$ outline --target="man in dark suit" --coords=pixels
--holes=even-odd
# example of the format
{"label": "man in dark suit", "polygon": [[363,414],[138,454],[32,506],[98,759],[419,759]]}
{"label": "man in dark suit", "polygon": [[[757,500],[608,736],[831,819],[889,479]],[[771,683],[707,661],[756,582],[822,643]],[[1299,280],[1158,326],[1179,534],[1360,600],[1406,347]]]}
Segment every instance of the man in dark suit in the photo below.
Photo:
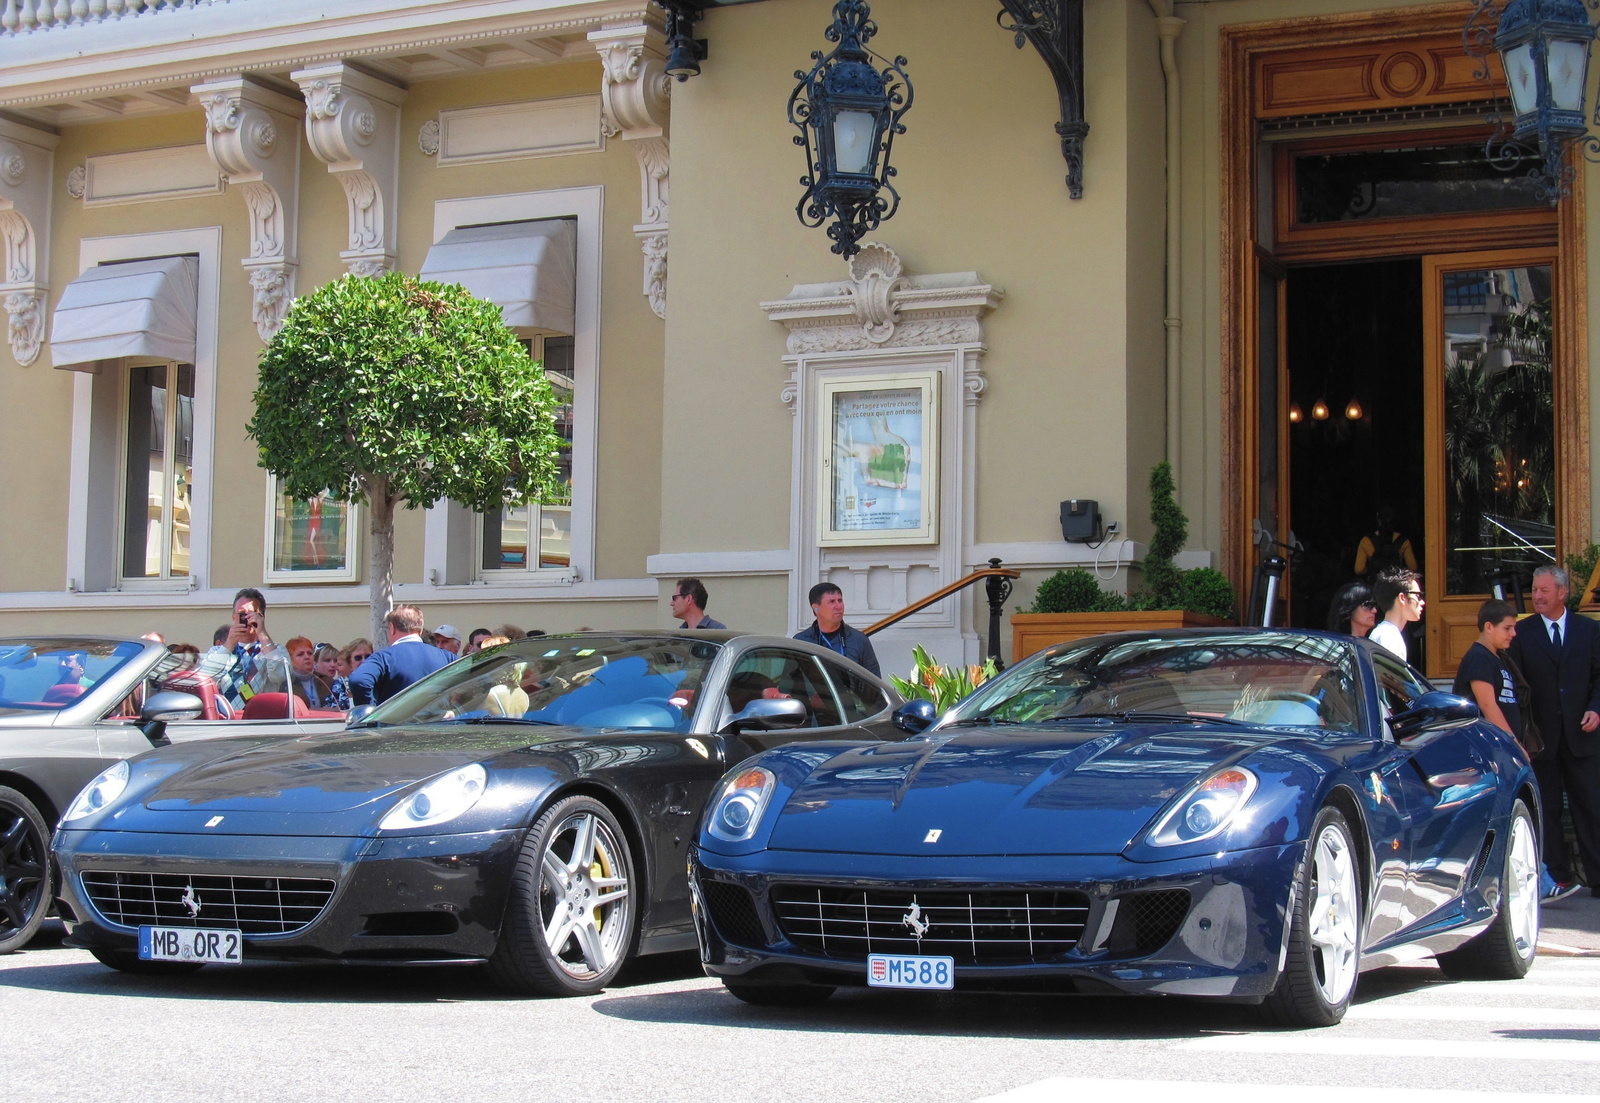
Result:
{"label": "man in dark suit", "polygon": [[385,617],[390,645],[375,652],[350,675],[348,685],[352,705],[381,704],[415,682],[453,661],[457,657],[444,650],[423,642],[420,635],[424,622],[422,612],[413,605],[397,605]]}
{"label": "man in dark suit", "polygon": [[1595,896],[1600,894],[1600,740],[1600,627],[1586,617],[1568,614],[1565,603],[1568,591],[1568,575],[1560,566],[1544,566],[1535,570],[1531,596],[1536,613],[1518,623],[1516,636],[1507,651],[1525,675],[1531,691],[1530,710],[1545,747],[1533,760],[1543,808],[1543,858],[1560,891],[1574,883],[1575,873],[1562,826],[1563,796],[1571,812],[1584,871]]}

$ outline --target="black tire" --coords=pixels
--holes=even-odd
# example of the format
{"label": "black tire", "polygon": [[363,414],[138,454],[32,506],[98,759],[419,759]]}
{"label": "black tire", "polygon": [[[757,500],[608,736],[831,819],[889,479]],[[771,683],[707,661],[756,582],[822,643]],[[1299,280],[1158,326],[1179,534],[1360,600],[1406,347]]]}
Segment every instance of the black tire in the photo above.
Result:
{"label": "black tire", "polygon": [[816,1006],[828,1000],[836,990],[832,987],[804,985],[772,985],[744,983],[724,978],[723,983],[728,992],[743,1002],[758,1006],[797,1008]]}
{"label": "black tire", "polygon": [[48,850],[51,832],[44,819],[29,799],[15,789],[0,786],[0,954],[10,953],[22,948],[35,936],[51,908],[52,892]]}
{"label": "black tire", "polygon": [[147,976],[174,976],[190,974],[204,968],[204,963],[173,961],[143,961],[134,952],[94,948],[90,952],[101,963],[124,973]]}
{"label": "black tire", "polygon": [[[1335,807],[1321,808],[1313,825],[1305,858],[1298,869],[1284,970],[1275,988],[1262,1004],[1262,1013],[1269,1023],[1294,1028],[1333,1026],[1342,1019],[1356,988],[1363,915],[1355,851],[1346,819]],[[1324,842],[1345,856],[1342,867],[1336,855],[1323,851]],[[1329,932],[1341,932],[1343,937],[1335,943],[1328,943]],[[1318,864],[1328,860],[1335,868],[1321,871]],[[1325,911],[1318,911],[1324,894],[1329,900]]]}
{"label": "black tire", "polygon": [[[608,807],[589,797],[576,795],[557,802],[541,815],[525,838],[513,873],[499,941],[487,968],[495,982],[509,992],[523,995],[578,996],[598,993],[611,982],[636,949],[638,911],[634,897],[639,888],[626,835]],[[587,865],[579,857],[578,848],[588,845]],[[593,834],[585,836],[586,824],[593,824]],[[547,854],[555,864],[546,867]]]}
{"label": "black tire", "polygon": [[1505,856],[1499,886],[1496,916],[1490,926],[1458,949],[1436,956],[1440,968],[1452,978],[1514,980],[1526,976],[1536,955],[1539,925],[1540,893],[1539,879],[1540,865],[1538,838],[1531,814],[1521,799],[1514,803],[1506,834]]}

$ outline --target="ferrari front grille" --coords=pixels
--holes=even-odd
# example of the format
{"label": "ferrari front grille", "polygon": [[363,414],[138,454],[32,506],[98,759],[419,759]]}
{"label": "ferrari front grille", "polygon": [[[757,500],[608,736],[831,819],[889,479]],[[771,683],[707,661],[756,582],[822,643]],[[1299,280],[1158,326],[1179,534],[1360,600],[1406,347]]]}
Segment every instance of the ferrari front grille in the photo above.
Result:
{"label": "ferrari front grille", "polygon": [[321,914],[334,893],[335,881],[307,878],[249,877],[87,870],[79,876],[86,897],[109,923],[130,929],[142,926],[197,927],[236,929],[248,936],[285,935],[305,929]]}
{"label": "ferrari front grille", "polygon": [[1086,894],[1067,890],[921,890],[889,888],[868,891],[813,885],[781,884],[770,890],[771,907],[784,937],[802,949],[836,959],[864,961],[869,953],[897,953],[953,957],[958,964],[999,964],[1051,961],[1072,950],[1082,935],[1090,906]]}

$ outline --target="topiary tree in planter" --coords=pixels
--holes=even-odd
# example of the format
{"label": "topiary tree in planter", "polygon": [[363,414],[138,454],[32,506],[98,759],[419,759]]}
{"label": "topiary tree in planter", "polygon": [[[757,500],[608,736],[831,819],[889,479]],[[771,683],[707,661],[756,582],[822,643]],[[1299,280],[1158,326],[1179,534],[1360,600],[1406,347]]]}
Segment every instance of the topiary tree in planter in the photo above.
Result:
{"label": "topiary tree in planter", "polygon": [[394,272],[373,278],[342,277],[297,300],[261,357],[255,413],[246,428],[259,447],[260,462],[291,497],[307,499],[323,492],[368,505],[372,639],[384,640],[383,619],[393,600],[393,524],[396,505],[416,510],[448,497],[479,513],[559,494],[557,401],[539,362],[530,359],[493,304],[477,299],[460,286],[444,286]]}

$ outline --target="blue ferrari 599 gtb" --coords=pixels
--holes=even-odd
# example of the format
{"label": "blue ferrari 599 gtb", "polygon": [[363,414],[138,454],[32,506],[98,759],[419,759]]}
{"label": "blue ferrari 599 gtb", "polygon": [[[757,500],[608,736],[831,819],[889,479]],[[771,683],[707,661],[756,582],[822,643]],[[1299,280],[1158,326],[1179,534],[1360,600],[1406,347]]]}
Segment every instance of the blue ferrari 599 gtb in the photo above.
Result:
{"label": "blue ferrari 599 gtb", "polygon": [[[1247,629],[1097,636],[1036,654],[906,741],[809,743],[776,748],[736,766],[709,807],[690,863],[704,967],[740,999],[759,1004],[815,1003],[840,986],[1187,995],[1259,1003],[1274,1022],[1330,1026],[1344,1015],[1360,970],[1432,954],[1448,972],[1494,978],[1523,976],[1534,957],[1539,919],[1538,799],[1527,754],[1465,699],[1434,691],[1420,674],[1368,642],[1314,632]],[[897,715],[907,729],[933,720],[929,704],[915,701]]]}

